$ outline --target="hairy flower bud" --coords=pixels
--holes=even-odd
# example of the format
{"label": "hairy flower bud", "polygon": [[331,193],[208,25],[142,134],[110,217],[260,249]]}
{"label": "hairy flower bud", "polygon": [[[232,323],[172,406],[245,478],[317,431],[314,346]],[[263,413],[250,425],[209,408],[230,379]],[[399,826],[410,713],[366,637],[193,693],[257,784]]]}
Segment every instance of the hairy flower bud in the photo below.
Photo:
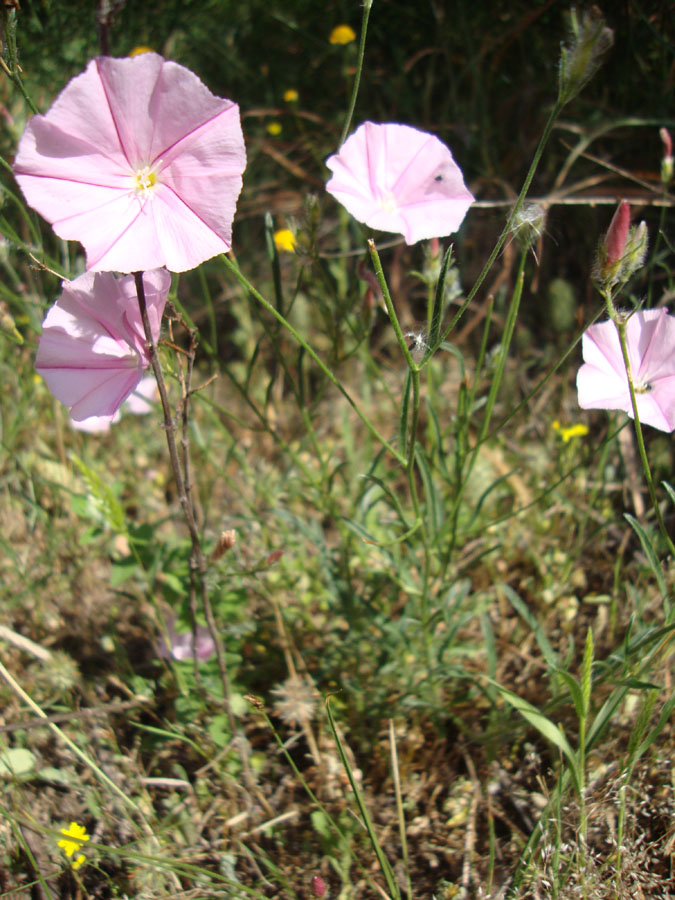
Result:
{"label": "hairy flower bud", "polygon": [[620,201],[618,206],[610,223],[604,242],[605,254],[605,266],[615,266],[620,263],[625,251],[628,235],[630,223],[630,207],[628,201]]}
{"label": "hairy flower bud", "polygon": [[628,201],[620,201],[606,234],[598,248],[593,274],[593,279],[601,290],[605,290],[614,285],[624,283],[642,266],[646,255],[648,239],[647,228],[645,221],[636,226],[630,227],[630,207]]}
{"label": "hairy flower bud", "polygon": [[326,882],[318,875],[314,875],[312,879],[312,895],[319,900],[325,897],[327,890]]}
{"label": "hairy flower bud", "polygon": [[559,66],[559,103],[565,104],[575,97],[593,76],[604,61],[604,57],[614,43],[614,32],[607,26],[600,10],[595,6],[579,14],[576,9],[572,8],[569,15],[570,27],[570,39],[568,45],[561,45],[561,54]]}

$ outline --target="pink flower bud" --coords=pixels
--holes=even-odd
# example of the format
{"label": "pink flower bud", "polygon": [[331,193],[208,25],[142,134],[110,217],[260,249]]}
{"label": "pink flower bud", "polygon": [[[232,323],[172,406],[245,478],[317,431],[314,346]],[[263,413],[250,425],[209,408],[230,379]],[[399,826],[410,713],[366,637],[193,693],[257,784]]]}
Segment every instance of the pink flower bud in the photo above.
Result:
{"label": "pink flower bud", "polygon": [[624,254],[627,240],[630,223],[630,204],[625,200],[620,202],[612,219],[606,235],[604,243],[606,252],[605,261],[605,267],[611,267],[617,264],[622,258]]}
{"label": "pink flower bud", "polygon": [[659,132],[660,137],[662,141],[664,149],[664,157],[672,157],[673,153],[673,148],[671,136],[666,128],[662,127]]}
{"label": "pink flower bud", "polygon": [[672,179],[674,163],[673,154],[673,148],[671,136],[666,128],[661,128],[659,133],[663,144],[664,152],[661,163],[661,179],[663,184],[667,187]]}
{"label": "pink flower bud", "polygon": [[325,881],[319,875],[315,875],[312,879],[311,886],[312,884],[312,895],[320,900],[325,896],[327,891],[327,887]]}
{"label": "pink flower bud", "polygon": [[642,222],[637,226],[630,227],[630,207],[628,201],[620,201],[606,234],[599,245],[593,272],[593,279],[601,290],[606,290],[615,285],[624,283],[643,265],[647,250],[648,239],[646,223]]}

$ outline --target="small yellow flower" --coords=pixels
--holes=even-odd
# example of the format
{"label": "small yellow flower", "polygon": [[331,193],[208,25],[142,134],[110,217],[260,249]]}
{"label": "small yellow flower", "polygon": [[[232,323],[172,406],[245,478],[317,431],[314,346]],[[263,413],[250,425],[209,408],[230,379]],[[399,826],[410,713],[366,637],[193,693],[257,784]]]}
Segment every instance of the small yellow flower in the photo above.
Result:
{"label": "small yellow flower", "polygon": [[329,36],[329,42],[332,44],[347,44],[353,42],[356,38],[356,34],[352,28],[348,25],[343,24],[335,27],[331,32]]}
{"label": "small yellow flower", "polygon": [[293,89],[287,89],[284,93],[283,97],[284,101],[288,103],[292,103],[297,102],[299,98],[299,94],[297,90]]}
{"label": "small yellow flower", "polygon": [[280,252],[293,252],[295,248],[296,242],[293,232],[289,229],[280,229],[275,232],[273,237],[276,249]]}
{"label": "small yellow flower", "polygon": [[62,849],[69,859],[78,851],[78,855],[72,862],[73,869],[79,869],[85,861],[84,855],[79,853],[83,842],[89,841],[90,837],[86,832],[86,828],[75,822],[71,822],[69,828],[60,830],[65,837],[56,844]]}
{"label": "small yellow flower", "polygon": [[129,54],[130,57],[134,57],[148,52],[154,52],[152,48],[144,45],[139,45],[133,48]]}
{"label": "small yellow flower", "polygon": [[277,121],[273,121],[267,124],[267,131],[270,135],[274,136],[278,136],[283,130],[281,123]]}
{"label": "small yellow flower", "polygon": [[562,426],[558,420],[555,420],[552,424],[553,429],[559,434],[563,442],[567,443],[577,437],[584,437],[590,432],[586,425],[580,423],[570,426]]}

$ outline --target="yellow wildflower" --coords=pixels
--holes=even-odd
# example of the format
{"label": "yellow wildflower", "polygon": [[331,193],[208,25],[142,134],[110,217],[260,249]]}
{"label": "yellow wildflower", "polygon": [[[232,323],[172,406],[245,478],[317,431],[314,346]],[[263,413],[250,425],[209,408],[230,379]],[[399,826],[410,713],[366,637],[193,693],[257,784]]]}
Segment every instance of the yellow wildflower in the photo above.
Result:
{"label": "yellow wildflower", "polygon": [[275,232],[273,238],[276,249],[280,252],[293,252],[295,248],[296,242],[293,232],[289,229],[280,229]]}
{"label": "yellow wildflower", "polygon": [[152,48],[144,45],[139,45],[133,48],[129,54],[130,57],[134,57],[141,54],[149,52],[154,52]]}
{"label": "yellow wildflower", "polygon": [[332,44],[342,44],[342,45],[350,43],[356,39],[356,34],[352,28],[348,25],[343,24],[335,27],[331,32],[329,36],[329,42]]}
{"label": "yellow wildflower", "polygon": [[297,90],[293,89],[287,89],[284,93],[283,98],[285,102],[290,103],[297,102],[299,98],[299,94]]}
{"label": "yellow wildflower", "polygon": [[580,423],[570,426],[562,426],[558,420],[555,420],[552,424],[553,429],[559,434],[562,440],[566,443],[577,437],[584,437],[590,432],[586,425]]}
{"label": "yellow wildflower", "polygon": [[84,842],[88,841],[90,837],[86,832],[86,828],[72,821],[67,829],[61,829],[61,833],[66,837],[59,841],[57,845],[62,849],[68,858],[72,858],[77,851],[78,855],[72,862],[72,867],[76,870],[80,868],[85,861],[84,855],[79,852]]}
{"label": "yellow wildflower", "polygon": [[282,126],[280,122],[276,121],[271,121],[267,126],[267,131],[270,135],[274,136],[278,136],[283,131]]}

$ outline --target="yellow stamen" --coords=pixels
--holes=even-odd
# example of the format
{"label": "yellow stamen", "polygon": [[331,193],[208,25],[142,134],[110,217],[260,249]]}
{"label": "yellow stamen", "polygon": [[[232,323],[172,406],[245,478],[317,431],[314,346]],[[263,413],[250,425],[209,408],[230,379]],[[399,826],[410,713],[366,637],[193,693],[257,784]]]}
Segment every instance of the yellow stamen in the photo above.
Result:
{"label": "yellow stamen", "polygon": [[151,196],[154,188],[157,182],[157,175],[148,165],[134,172],[134,190],[137,195],[145,197]]}

